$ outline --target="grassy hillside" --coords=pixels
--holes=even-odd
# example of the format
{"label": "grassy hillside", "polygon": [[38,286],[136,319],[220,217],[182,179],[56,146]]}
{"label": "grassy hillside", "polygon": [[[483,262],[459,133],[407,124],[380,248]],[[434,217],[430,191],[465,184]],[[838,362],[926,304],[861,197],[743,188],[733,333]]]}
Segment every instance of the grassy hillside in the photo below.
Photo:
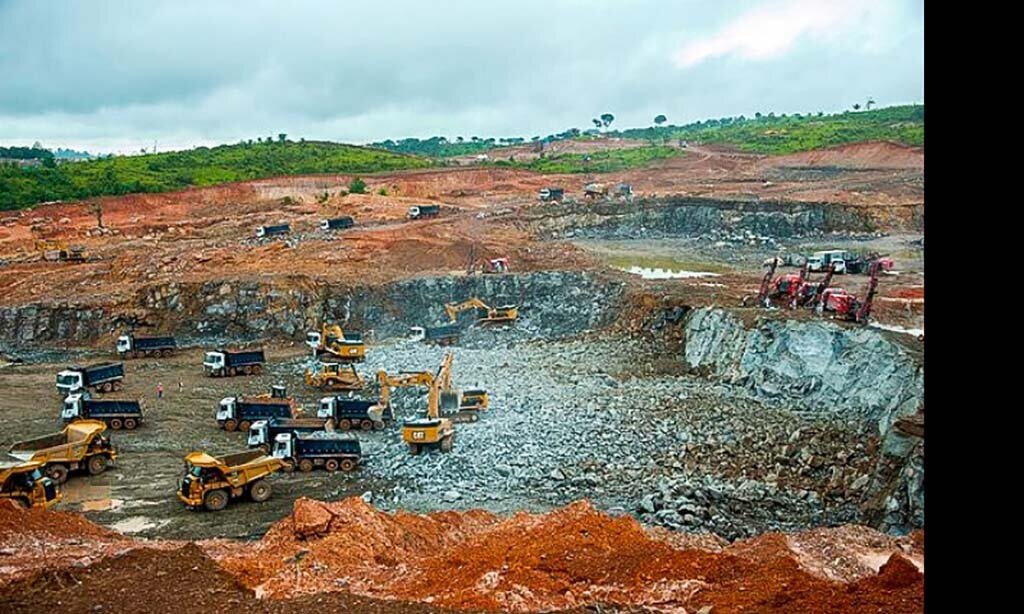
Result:
{"label": "grassy hillside", "polygon": [[656,145],[625,149],[597,151],[585,156],[581,154],[557,154],[525,162],[499,161],[492,163],[496,166],[505,166],[528,169],[543,173],[563,173],[612,172],[645,166],[654,161],[685,154],[680,150],[670,147]]}
{"label": "grassy hillside", "polygon": [[424,167],[432,164],[428,160],[385,151],[332,143],[279,141],[250,144],[240,144],[130,157],[118,157],[32,168],[21,168],[11,165],[0,165],[0,209],[22,208],[40,202],[142,192],[158,192],[280,175],[328,173],[366,173]]}
{"label": "grassy hillside", "polygon": [[680,139],[711,143],[730,144],[744,151],[768,154],[784,154],[819,149],[857,142],[884,140],[914,146],[924,146],[924,105],[908,105],[867,111],[848,112],[834,115],[803,115],[777,116],[773,114],[752,118],[725,118],[694,123],[689,125],[627,130],[620,132],[621,136],[659,141]]}

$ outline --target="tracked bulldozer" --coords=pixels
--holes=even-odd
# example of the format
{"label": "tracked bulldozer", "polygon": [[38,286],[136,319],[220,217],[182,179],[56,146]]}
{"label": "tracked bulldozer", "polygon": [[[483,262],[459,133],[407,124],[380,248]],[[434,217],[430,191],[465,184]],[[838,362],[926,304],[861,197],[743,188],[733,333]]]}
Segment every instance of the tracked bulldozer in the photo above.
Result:
{"label": "tracked bulldozer", "polygon": [[307,368],[305,372],[305,382],[309,385],[324,391],[332,391],[361,390],[365,385],[354,365],[350,364],[318,362],[315,367]]}

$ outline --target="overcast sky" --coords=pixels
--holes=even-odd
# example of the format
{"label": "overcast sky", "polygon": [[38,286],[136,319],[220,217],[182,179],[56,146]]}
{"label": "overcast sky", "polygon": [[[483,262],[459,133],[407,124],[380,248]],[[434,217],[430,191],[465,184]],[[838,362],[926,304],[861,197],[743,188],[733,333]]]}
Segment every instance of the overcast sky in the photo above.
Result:
{"label": "overcast sky", "polygon": [[136,151],[157,141],[160,150],[222,143],[286,132],[289,137],[357,142],[414,136],[534,136],[591,126],[590,119],[606,111],[615,114],[614,128],[646,126],[661,112],[674,124],[738,114],[841,111],[872,96],[880,106],[923,101],[923,0],[535,0],[376,0],[372,2],[239,0],[72,1],[0,0],[0,142],[119,152]]}

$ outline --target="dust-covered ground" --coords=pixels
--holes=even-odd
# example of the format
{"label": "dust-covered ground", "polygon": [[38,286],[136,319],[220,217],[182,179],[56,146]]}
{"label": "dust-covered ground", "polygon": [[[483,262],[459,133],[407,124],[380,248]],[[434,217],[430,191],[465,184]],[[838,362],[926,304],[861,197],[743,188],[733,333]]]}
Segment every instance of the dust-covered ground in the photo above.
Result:
{"label": "dust-covered ground", "polygon": [[[454,376],[457,387],[480,385],[491,391],[491,407],[477,423],[457,424],[454,452],[409,456],[395,424],[382,431],[358,434],[364,450],[364,466],[354,473],[279,474],[273,478],[274,497],[262,506],[240,500],[218,514],[187,511],[174,496],[186,453],[197,449],[223,454],[245,448],[244,435],[219,430],[213,417],[221,397],[265,392],[274,383],[284,383],[310,415],[322,393],[305,385],[301,377],[309,358],[305,346],[270,348],[264,376],[209,379],[202,374],[200,349],[185,350],[170,359],[126,361],[125,390],[112,396],[144,399],[146,415],[141,429],[111,433],[121,454],[116,467],[99,477],[73,476],[66,485],[62,509],[85,512],[92,520],[130,534],[188,539],[256,536],[289,511],[295,498],[306,496],[328,501],[366,493],[379,508],[421,511],[478,507],[502,513],[524,510],[543,511],[584,497],[603,510],[633,513],[655,524],[738,537],[773,529],[798,529],[857,520],[862,492],[849,486],[872,469],[876,436],[869,426],[820,415],[794,412],[783,404],[770,405],[750,397],[744,389],[684,374],[682,358],[634,340],[600,334],[557,341],[511,342],[513,331],[474,329],[454,351]],[[13,365],[0,371],[0,385],[9,393],[0,416],[6,427],[1,445],[58,430],[59,399],[53,377],[66,361]],[[366,380],[378,371],[437,369],[444,349],[397,340],[368,347],[368,361],[358,368]],[[425,391],[401,389],[394,394],[399,419],[424,409]],[[842,458],[838,489],[832,465]],[[378,392],[371,386],[361,396],[374,399]],[[156,399],[157,384],[165,386],[164,399]]]}

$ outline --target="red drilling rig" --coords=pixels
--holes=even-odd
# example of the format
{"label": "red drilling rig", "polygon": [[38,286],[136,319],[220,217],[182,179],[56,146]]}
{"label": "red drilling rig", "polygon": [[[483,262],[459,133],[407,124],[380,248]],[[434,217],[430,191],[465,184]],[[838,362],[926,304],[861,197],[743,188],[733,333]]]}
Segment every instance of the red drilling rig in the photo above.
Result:
{"label": "red drilling rig", "polygon": [[881,268],[880,264],[877,260],[871,263],[869,271],[870,276],[866,294],[863,300],[841,288],[832,288],[824,290],[821,301],[818,307],[819,311],[833,312],[836,318],[845,321],[866,324],[870,315],[873,299],[877,289],[878,279],[878,273]]}

